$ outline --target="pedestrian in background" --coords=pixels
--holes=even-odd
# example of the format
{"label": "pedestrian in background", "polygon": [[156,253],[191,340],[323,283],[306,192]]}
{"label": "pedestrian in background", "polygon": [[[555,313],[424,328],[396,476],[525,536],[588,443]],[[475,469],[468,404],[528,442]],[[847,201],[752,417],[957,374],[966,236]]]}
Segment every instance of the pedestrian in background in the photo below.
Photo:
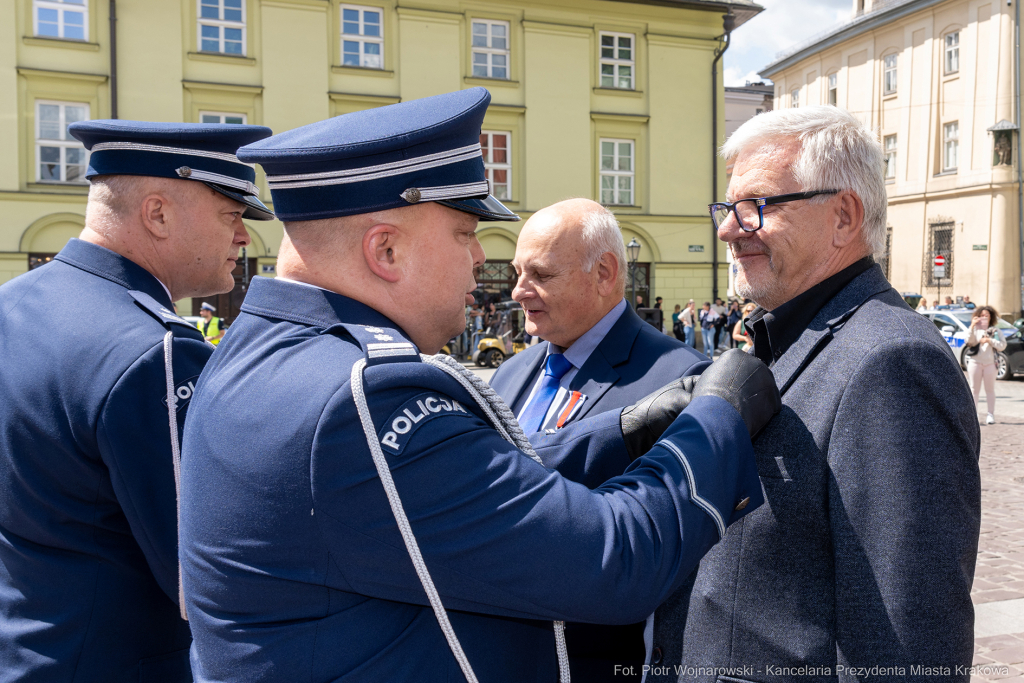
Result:
{"label": "pedestrian in background", "polygon": [[672,328],[673,334],[679,341],[685,341],[685,335],[683,325],[679,318],[681,313],[681,305],[675,304],[674,311],[672,314]]}
{"label": "pedestrian in background", "polygon": [[744,321],[756,308],[756,304],[752,302],[746,304],[743,309],[739,319],[732,327],[732,338],[737,348],[751,353],[753,350],[750,337],[746,329]]}
{"label": "pedestrian in background", "polygon": [[201,306],[200,315],[203,320],[197,321],[196,326],[203,335],[205,340],[216,346],[224,335],[224,325],[222,319],[212,316],[217,309],[207,302],[203,302]]}
{"label": "pedestrian in background", "polygon": [[719,317],[718,313],[712,308],[710,302],[705,302],[702,309],[699,314],[699,318],[702,334],[704,353],[709,359],[713,359],[714,355],[716,332],[716,323]]}
{"label": "pedestrian in background", "polygon": [[684,342],[690,346],[696,349],[696,337],[695,333],[696,329],[695,303],[693,299],[690,299],[680,315],[680,320],[683,326]]}
{"label": "pedestrian in background", "polygon": [[928,308],[928,303],[926,299],[922,298],[916,310],[921,313],[925,312]]}
{"label": "pedestrian in background", "polygon": [[970,297],[967,295],[962,296],[962,305],[966,308],[972,310],[976,308],[976,304],[970,301]]}
{"label": "pedestrian in background", "polygon": [[982,384],[984,383],[987,405],[986,424],[990,425],[995,423],[994,413],[995,409],[996,354],[1006,349],[1006,342],[996,326],[998,315],[993,307],[987,305],[975,308],[966,342],[967,371],[971,381],[975,405],[978,401]]}
{"label": "pedestrian in background", "polygon": [[730,349],[736,347],[735,330],[737,323],[741,322],[743,317],[740,308],[740,303],[736,300],[732,300],[729,305],[728,314],[726,322],[726,328],[729,332],[727,342]]}

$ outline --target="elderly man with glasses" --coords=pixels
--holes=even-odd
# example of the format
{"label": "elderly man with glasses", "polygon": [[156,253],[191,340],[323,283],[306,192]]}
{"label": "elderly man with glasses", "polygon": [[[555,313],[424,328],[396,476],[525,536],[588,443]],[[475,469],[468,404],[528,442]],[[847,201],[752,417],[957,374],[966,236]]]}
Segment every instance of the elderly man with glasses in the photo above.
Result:
{"label": "elderly man with glasses", "polygon": [[910,310],[871,258],[884,246],[886,210],[882,151],[874,134],[849,113],[832,106],[772,111],[748,121],[726,142],[722,155],[735,163],[726,201],[709,205],[720,239],[729,244],[737,266],[737,292],[759,304],[746,320],[756,356],[771,366],[783,399],[783,412],[754,442],[766,504],[734,526],[703,560],[691,586],[682,588],[656,612],[647,681],[853,681],[875,676],[892,680],[969,680],[973,649],[973,610],[970,597],[980,524],[979,429],[970,390],[950,349],[928,320]]}

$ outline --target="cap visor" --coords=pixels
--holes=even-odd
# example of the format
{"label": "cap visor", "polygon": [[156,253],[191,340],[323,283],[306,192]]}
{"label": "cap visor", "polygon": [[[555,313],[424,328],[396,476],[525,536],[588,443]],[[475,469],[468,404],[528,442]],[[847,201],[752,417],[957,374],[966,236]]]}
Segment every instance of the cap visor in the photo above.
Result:
{"label": "cap visor", "polygon": [[444,205],[457,210],[476,215],[486,220],[503,221],[518,221],[522,219],[502,204],[498,199],[490,195],[479,197],[437,201],[436,203]]}
{"label": "cap visor", "polygon": [[275,214],[256,197],[252,195],[247,195],[225,187],[216,184],[203,182],[205,185],[227,197],[247,205],[242,217],[252,220],[260,220],[262,221],[275,219]]}

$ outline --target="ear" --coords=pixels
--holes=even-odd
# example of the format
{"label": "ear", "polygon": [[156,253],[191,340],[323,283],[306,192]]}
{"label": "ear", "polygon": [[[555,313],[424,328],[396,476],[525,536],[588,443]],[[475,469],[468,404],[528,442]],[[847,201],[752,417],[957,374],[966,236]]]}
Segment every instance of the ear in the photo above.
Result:
{"label": "ear", "polygon": [[164,195],[157,193],[146,195],[141,204],[141,215],[143,226],[152,236],[158,239],[167,239],[170,235],[170,220],[169,201]]}
{"label": "ear", "polygon": [[833,244],[836,248],[843,249],[861,237],[863,228],[864,216],[864,207],[861,199],[855,192],[845,191],[838,196],[838,206],[836,210],[837,225],[833,237]]}
{"label": "ear", "polygon": [[618,262],[614,255],[610,252],[605,252],[601,256],[595,266],[598,276],[597,281],[598,291],[601,296],[609,296],[613,294],[615,289],[619,271]]}
{"label": "ear", "polygon": [[364,259],[373,274],[389,283],[396,283],[401,277],[401,267],[396,251],[399,240],[399,232],[395,226],[382,223],[373,226],[364,233],[362,241],[362,250]]}

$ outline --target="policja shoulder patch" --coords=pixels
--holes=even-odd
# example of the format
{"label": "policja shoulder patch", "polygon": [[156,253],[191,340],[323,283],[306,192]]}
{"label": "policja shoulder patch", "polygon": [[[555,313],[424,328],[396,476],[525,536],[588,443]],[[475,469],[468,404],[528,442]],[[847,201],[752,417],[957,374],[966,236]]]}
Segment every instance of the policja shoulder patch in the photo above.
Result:
{"label": "policja shoulder patch", "polygon": [[425,392],[408,400],[391,415],[377,434],[385,454],[401,455],[412,436],[423,424],[439,417],[451,416],[472,417],[471,413],[456,400],[437,392]]}

